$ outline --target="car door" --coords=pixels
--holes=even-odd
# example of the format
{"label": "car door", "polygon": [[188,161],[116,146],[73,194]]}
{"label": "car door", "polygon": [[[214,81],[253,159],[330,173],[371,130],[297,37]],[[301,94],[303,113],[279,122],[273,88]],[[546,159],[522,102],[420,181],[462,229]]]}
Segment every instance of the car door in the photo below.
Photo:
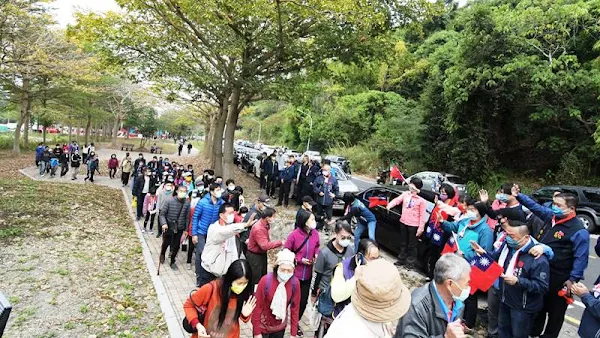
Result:
{"label": "car door", "polygon": [[[399,220],[401,215],[402,207],[401,205],[388,210],[386,207],[380,206],[374,208],[377,213],[376,215],[377,219],[377,224],[375,236],[377,243],[396,254],[400,253],[400,225]],[[387,200],[388,203],[395,198],[399,196],[399,192],[386,189],[380,189],[379,196],[384,196]]]}

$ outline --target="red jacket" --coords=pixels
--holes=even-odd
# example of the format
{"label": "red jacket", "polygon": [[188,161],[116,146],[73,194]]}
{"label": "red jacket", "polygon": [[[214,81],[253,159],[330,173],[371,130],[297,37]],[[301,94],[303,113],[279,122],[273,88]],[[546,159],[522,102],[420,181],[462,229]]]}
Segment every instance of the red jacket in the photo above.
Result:
{"label": "red jacket", "polygon": [[[255,295],[257,301],[256,306],[252,314],[253,336],[257,335],[274,333],[285,330],[288,321],[287,317],[282,321],[276,319],[271,310],[271,303],[279,283],[274,273],[269,273],[260,279]],[[299,320],[300,290],[300,284],[296,277],[292,277],[285,285],[287,294],[287,305],[290,306],[290,332],[297,332]],[[270,279],[268,290],[268,295],[266,292],[268,279]]]}
{"label": "red jacket", "polygon": [[248,250],[256,254],[261,254],[265,253],[269,250],[277,248],[283,245],[282,241],[270,241],[270,226],[266,223],[265,219],[260,219],[257,223],[253,225],[250,232],[248,246]]}
{"label": "red jacket", "polygon": [[108,162],[108,168],[111,169],[115,169],[119,167],[119,163],[118,159],[114,158],[110,158]]}

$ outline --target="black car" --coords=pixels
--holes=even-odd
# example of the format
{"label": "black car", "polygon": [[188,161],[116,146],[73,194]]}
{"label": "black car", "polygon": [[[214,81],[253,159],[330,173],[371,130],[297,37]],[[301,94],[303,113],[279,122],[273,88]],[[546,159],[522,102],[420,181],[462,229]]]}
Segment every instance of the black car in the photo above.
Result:
{"label": "black car", "polygon": [[350,175],[351,173],[350,161],[343,157],[334,155],[329,155],[325,157],[325,159],[330,160],[332,164],[333,163],[337,164],[345,173]]}
{"label": "black car", "polygon": [[590,233],[593,233],[600,224],[600,188],[577,186],[569,186],[558,185],[554,186],[547,186],[535,191],[532,195],[533,199],[540,203],[550,207],[553,199],[553,194],[558,191],[562,192],[571,193],[579,198],[579,204],[577,210],[577,216]]}
{"label": "black car", "polygon": [[[400,253],[400,219],[402,211],[402,204],[388,211],[385,206],[378,206],[369,209],[375,214],[377,220],[377,224],[375,236],[378,244],[396,255]],[[408,186],[376,186],[361,192],[357,198],[367,206],[370,204],[370,197],[377,197],[386,200],[386,204],[408,190]],[[419,261],[422,265],[421,268],[426,272],[430,270],[427,264],[429,257],[430,244],[426,242],[419,240],[418,255]],[[422,190],[421,194],[427,201],[432,201],[435,194],[433,192]],[[427,208],[428,216],[433,211],[434,204],[429,202]],[[366,231],[362,235],[364,236],[368,235]]]}

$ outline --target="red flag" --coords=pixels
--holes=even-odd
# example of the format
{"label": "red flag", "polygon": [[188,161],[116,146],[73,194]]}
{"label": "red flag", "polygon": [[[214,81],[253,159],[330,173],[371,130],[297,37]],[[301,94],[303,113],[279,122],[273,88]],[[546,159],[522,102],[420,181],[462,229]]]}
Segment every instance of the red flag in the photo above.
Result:
{"label": "red flag", "polygon": [[486,292],[500,276],[504,272],[502,267],[496,262],[486,253],[477,256],[471,260],[471,271],[470,276],[471,280],[470,284],[471,288],[471,294],[474,294],[478,290]]}
{"label": "red flag", "polygon": [[390,168],[390,177],[394,179],[398,179],[403,182],[405,181],[405,179],[402,174],[401,172],[395,164],[394,166]]}
{"label": "red flag", "polygon": [[373,208],[377,206],[381,206],[386,207],[388,203],[385,197],[375,196],[373,197],[369,197],[369,208]]}
{"label": "red flag", "polygon": [[444,246],[444,247],[441,253],[442,255],[450,253],[456,253],[458,250],[458,246],[456,242],[455,234],[453,232],[452,235],[448,240]]}

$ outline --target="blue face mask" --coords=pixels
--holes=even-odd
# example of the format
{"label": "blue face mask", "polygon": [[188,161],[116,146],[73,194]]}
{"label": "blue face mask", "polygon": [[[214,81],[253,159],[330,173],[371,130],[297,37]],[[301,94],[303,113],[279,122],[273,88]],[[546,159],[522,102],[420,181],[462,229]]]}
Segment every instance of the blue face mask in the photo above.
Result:
{"label": "blue face mask", "polygon": [[506,194],[497,194],[496,193],[495,198],[501,202],[506,203],[508,200],[508,196],[507,198]]}
{"label": "blue face mask", "polygon": [[506,240],[507,245],[512,248],[516,248],[518,247],[519,241],[517,241],[512,238],[508,236],[507,236],[505,240]]}
{"label": "blue face mask", "polygon": [[564,211],[560,208],[555,205],[552,205],[551,209],[555,216],[561,218],[559,217],[564,217],[565,215]]}

